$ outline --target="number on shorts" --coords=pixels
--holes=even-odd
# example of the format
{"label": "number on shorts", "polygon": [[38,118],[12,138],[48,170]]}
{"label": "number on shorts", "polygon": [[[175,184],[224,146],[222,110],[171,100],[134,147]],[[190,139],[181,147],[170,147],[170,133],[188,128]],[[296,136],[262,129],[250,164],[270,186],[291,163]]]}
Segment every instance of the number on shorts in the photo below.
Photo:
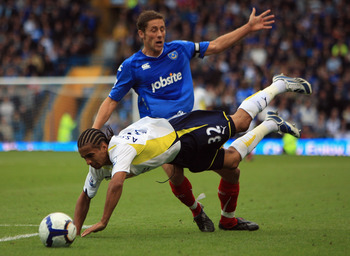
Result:
{"label": "number on shorts", "polygon": [[[206,132],[209,136],[213,134],[211,133],[216,133],[221,134],[221,130],[220,126],[215,126],[217,127],[211,127],[207,128]],[[213,136],[208,139],[208,144],[214,143],[216,142],[220,142],[221,140],[221,136]]]}

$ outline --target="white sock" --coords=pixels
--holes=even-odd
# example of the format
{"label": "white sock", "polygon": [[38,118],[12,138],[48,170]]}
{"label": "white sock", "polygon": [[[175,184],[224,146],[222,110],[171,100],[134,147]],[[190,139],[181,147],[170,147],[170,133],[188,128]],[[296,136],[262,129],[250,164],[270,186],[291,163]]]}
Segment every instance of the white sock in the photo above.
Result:
{"label": "white sock", "polygon": [[230,146],[234,147],[240,154],[242,159],[251,152],[264,137],[268,134],[272,132],[274,132],[278,130],[277,124],[274,121],[270,120],[269,121],[265,121],[251,131],[245,134],[244,136],[240,137],[233,142]]}
{"label": "white sock", "polygon": [[278,80],[265,89],[254,94],[243,101],[239,107],[240,108],[244,110],[254,119],[257,114],[267,107],[267,106],[275,96],[286,91],[286,87],[284,82],[280,80]]}
{"label": "white sock", "polygon": [[286,85],[284,81],[280,80],[277,81],[273,83],[268,87],[263,90],[268,89],[269,89],[269,88],[275,91],[274,94],[275,95],[286,92],[287,91],[286,89]]}

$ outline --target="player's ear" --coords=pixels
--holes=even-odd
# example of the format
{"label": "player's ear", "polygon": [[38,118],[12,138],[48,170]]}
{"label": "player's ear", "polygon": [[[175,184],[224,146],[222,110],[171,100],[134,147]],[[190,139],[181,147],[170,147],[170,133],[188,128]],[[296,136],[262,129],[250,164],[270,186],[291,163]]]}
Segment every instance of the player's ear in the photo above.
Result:
{"label": "player's ear", "polygon": [[145,33],[141,30],[138,30],[138,34],[141,39],[145,39],[144,38]]}
{"label": "player's ear", "polygon": [[102,150],[100,151],[107,152],[108,152],[108,144],[104,142],[102,142],[101,145],[100,149]]}

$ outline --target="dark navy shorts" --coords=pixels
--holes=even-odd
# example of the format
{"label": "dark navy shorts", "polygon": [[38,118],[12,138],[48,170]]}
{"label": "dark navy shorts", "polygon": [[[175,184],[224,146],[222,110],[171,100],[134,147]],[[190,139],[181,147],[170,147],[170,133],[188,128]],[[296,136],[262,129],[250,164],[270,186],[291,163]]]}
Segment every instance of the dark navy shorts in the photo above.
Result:
{"label": "dark navy shorts", "polygon": [[224,150],[222,147],[226,141],[235,135],[235,126],[231,118],[226,116],[225,112],[219,111],[194,111],[183,115],[175,117],[169,120],[170,123],[174,128],[181,143],[181,149],[179,153],[171,163],[188,169],[192,172],[200,172],[206,170],[215,170],[223,168],[224,158]]}

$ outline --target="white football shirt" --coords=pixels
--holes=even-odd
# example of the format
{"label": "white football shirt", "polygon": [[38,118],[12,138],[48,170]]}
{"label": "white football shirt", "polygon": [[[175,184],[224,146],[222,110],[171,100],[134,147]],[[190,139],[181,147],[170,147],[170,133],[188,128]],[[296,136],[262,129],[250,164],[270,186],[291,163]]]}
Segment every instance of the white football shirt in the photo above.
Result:
{"label": "white football shirt", "polygon": [[173,160],[180,150],[180,141],[176,141],[177,137],[175,130],[166,119],[158,118],[157,119],[146,117],[134,123],[123,130],[117,135],[112,137],[108,147],[109,157],[113,166],[105,166],[100,169],[96,169],[90,166],[88,174],[85,181],[84,190],[90,198],[94,197],[102,180],[111,178],[115,173],[120,171],[129,173],[133,175],[138,175],[158,167]]}

